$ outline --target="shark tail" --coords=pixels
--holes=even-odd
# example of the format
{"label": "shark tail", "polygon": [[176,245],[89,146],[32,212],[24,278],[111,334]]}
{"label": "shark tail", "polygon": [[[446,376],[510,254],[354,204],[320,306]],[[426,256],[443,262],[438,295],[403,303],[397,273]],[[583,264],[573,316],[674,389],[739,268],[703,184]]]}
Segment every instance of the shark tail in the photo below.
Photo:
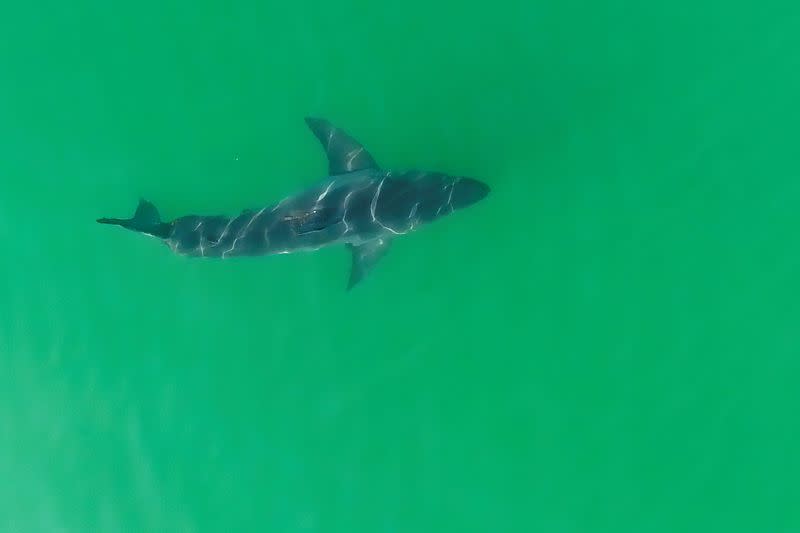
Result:
{"label": "shark tail", "polygon": [[116,225],[127,229],[161,238],[166,238],[169,234],[170,225],[162,222],[157,208],[151,203],[141,198],[133,217],[129,219],[107,218],[96,219],[98,223],[103,224]]}

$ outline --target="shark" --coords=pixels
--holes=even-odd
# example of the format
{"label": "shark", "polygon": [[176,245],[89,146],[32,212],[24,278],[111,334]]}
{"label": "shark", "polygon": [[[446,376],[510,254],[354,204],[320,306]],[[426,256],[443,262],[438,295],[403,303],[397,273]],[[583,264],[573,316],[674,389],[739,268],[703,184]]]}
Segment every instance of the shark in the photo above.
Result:
{"label": "shark", "polygon": [[396,238],[413,232],[423,226],[473,205],[488,196],[491,187],[478,179],[432,171],[412,170],[397,171],[382,169],[364,146],[344,131],[323,118],[306,117],[305,122],[319,141],[327,156],[328,176],[314,185],[264,207],[244,210],[235,216],[215,215],[186,215],[165,223],[153,203],[141,198],[132,219],[100,218],[97,223],[114,225],[159,239],[176,254],[191,257],[224,259],[245,256],[264,256],[317,250],[328,246],[345,245],[351,252],[351,267],[346,289],[350,290],[362,281],[385,255]]}

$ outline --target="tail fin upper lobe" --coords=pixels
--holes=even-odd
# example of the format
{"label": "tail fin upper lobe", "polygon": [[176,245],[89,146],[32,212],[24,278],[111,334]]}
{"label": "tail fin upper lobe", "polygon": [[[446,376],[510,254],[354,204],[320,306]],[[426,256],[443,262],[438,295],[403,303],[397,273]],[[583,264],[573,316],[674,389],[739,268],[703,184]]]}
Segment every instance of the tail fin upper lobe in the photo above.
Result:
{"label": "tail fin upper lobe", "polygon": [[97,222],[103,224],[117,225],[131,230],[165,239],[169,233],[169,224],[162,223],[157,208],[151,203],[141,198],[133,217],[129,219],[105,218],[98,219]]}

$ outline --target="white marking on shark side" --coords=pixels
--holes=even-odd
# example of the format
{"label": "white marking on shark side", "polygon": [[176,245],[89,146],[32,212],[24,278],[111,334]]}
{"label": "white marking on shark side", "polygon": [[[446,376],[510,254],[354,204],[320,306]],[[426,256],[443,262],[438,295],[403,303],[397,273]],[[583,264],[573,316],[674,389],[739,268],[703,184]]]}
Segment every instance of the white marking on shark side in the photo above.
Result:
{"label": "white marking on shark side", "polygon": [[403,232],[399,232],[388,226],[387,226],[377,219],[376,214],[376,210],[378,198],[382,189],[384,183],[387,178],[385,176],[380,182],[377,189],[375,194],[372,199],[370,206],[370,212],[372,220],[383,228],[397,235],[403,234]]}
{"label": "white marking on shark side", "polygon": [[236,246],[238,242],[247,232],[255,220],[260,216],[261,216],[266,209],[266,207],[259,210],[257,214],[253,216],[243,228],[239,231],[230,248],[222,253],[221,257],[224,259],[228,253],[234,251]]}
{"label": "white marking on shark side", "polygon": [[317,203],[317,204],[325,198],[333,186],[335,184],[336,180],[332,180],[330,183],[318,197],[315,203]]}

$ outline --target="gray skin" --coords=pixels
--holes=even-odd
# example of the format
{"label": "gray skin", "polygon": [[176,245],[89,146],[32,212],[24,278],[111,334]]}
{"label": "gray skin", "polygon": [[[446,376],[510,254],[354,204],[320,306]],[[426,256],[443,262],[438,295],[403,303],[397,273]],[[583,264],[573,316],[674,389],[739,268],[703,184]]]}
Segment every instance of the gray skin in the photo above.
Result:
{"label": "gray skin", "polygon": [[162,239],[175,253],[186,256],[223,258],[280,254],[315,250],[329,245],[344,244],[352,250],[352,264],[348,290],[360,282],[386,252],[395,237],[409,233],[426,224],[471,205],[484,198],[490,192],[487,185],[471,178],[456,177],[436,172],[415,171],[395,172],[380,169],[365,148],[344,132],[322,119],[307,118],[306,122],[320,141],[328,156],[330,176],[324,182],[261,209],[244,211],[236,217],[190,215],[162,223],[155,207],[142,199],[132,219],[98,219],[100,223],[117,225]]}

